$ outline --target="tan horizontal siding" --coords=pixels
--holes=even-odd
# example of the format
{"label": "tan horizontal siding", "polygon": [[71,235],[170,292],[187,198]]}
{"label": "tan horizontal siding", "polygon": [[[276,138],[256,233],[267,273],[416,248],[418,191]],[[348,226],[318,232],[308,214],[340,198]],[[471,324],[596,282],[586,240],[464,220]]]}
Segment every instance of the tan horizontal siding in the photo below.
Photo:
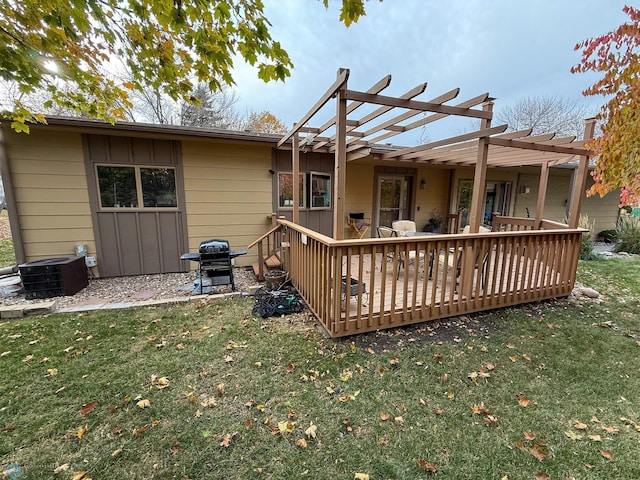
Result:
{"label": "tan horizontal siding", "polygon": [[84,158],[81,135],[76,133],[35,129],[29,135],[19,134],[5,130],[9,162],[16,202],[15,207],[20,218],[20,225],[26,259],[30,261],[46,257],[69,256],[74,255],[76,243],[86,243],[90,254],[95,256],[95,245],[84,164]]}
{"label": "tan horizontal siding", "polygon": [[[195,251],[201,241],[213,238],[227,239],[233,249],[244,248],[270,228],[271,224],[266,215],[271,212],[272,198],[272,177],[270,173],[272,153],[271,147],[264,146],[188,141],[184,141],[182,147],[189,246],[189,251]],[[253,249],[249,255],[237,258],[236,265],[248,265],[257,261],[257,249]]]}

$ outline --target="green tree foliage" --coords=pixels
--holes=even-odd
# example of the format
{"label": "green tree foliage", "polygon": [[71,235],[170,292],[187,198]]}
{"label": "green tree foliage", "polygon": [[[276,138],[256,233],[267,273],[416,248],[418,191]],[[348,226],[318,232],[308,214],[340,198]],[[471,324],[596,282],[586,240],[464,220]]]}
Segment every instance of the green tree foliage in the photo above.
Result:
{"label": "green tree foliage", "polygon": [[[131,91],[146,88],[165,93],[175,100],[189,97],[193,89],[193,79],[205,82],[213,92],[233,83],[231,72],[234,56],[238,55],[257,68],[259,77],[265,81],[286,79],[293,65],[285,51],[269,34],[269,23],[263,13],[263,3],[259,0],[89,0],[71,2],[60,0],[7,0],[0,5],[0,77],[17,83],[23,94],[45,89],[51,96],[48,105],[57,104],[91,117],[112,121],[122,117]],[[13,128],[19,131],[29,130],[25,122],[44,121],[44,115],[28,110],[18,101],[12,109],[3,112],[3,117],[11,119]],[[130,81],[118,82],[109,74],[110,62],[117,58],[133,73]],[[72,85],[68,90],[59,88],[60,80]]]}
{"label": "green tree foliage", "polygon": [[595,182],[589,193],[603,195],[618,188],[622,188],[621,204],[637,204],[640,199],[640,10],[626,5],[623,10],[630,17],[630,22],[624,24],[612,31],[598,37],[586,40],[576,45],[576,50],[582,50],[581,63],[573,68],[571,72],[595,72],[603,74],[601,78],[582,93],[588,96],[601,95],[609,98],[597,116],[602,123],[602,134],[589,144],[598,158],[593,175]]}
{"label": "green tree foliage", "polygon": [[[233,85],[232,69],[234,58],[239,57],[257,69],[259,78],[265,81],[283,80],[288,76],[293,65],[286,51],[271,36],[262,0],[6,0],[0,3],[0,79],[16,83],[22,94],[45,91],[49,96],[44,105],[45,110],[55,107],[76,112],[84,116],[112,121],[123,117],[131,106],[130,94],[145,89],[167,95],[175,101],[189,99],[195,83],[204,82],[211,91],[218,91],[224,86]],[[14,130],[28,132],[30,122],[46,122],[43,114],[17,100],[0,114],[9,119]],[[364,14],[364,0],[342,0],[340,19],[348,26]],[[133,73],[129,80],[119,81],[110,73],[116,60],[121,62]]]}

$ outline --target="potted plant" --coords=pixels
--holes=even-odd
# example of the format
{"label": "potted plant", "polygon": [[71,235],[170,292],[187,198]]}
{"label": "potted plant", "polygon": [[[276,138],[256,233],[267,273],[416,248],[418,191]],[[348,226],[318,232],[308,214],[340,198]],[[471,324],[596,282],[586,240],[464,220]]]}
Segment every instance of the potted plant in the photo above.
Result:
{"label": "potted plant", "polygon": [[423,230],[425,232],[429,232],[440,233],[443,220],[442,214],[438,210],[434,209],[431,213]]}

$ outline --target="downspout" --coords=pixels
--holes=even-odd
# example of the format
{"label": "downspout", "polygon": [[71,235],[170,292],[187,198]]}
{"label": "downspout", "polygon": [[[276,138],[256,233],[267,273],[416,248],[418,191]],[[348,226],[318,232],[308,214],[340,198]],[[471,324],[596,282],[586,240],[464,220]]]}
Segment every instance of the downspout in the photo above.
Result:
{"label": "downspout", "polygon": [[25,257],[23,241],[21,233],[21,229],[12,179],[7,150],[4,128],[0,128],[0,172],[5,192],[5,198],[7,206],[8,215],[10,223],[16,263],[20,264],[25,262]]}

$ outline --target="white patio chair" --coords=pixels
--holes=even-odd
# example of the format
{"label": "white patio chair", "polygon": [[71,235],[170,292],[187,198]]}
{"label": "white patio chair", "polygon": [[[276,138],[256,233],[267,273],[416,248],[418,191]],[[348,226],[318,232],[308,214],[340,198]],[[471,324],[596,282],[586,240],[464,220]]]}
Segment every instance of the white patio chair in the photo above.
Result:
{"label": "white patio chair", "polygon": [[[416,258],[418,262],[424,258],[424,252],[419,252],[419,254],[414,250],[409,250],[405,256],[405,252],[401,252],[399,260],[398,279],[400,274],[400,268],[405,268],[406,265],[416,264]],[[397,232],[400,237],[404,236],[408,233],[416,232],[416,222],[409,220],[399,220],[392,222],[392,228]]]}

